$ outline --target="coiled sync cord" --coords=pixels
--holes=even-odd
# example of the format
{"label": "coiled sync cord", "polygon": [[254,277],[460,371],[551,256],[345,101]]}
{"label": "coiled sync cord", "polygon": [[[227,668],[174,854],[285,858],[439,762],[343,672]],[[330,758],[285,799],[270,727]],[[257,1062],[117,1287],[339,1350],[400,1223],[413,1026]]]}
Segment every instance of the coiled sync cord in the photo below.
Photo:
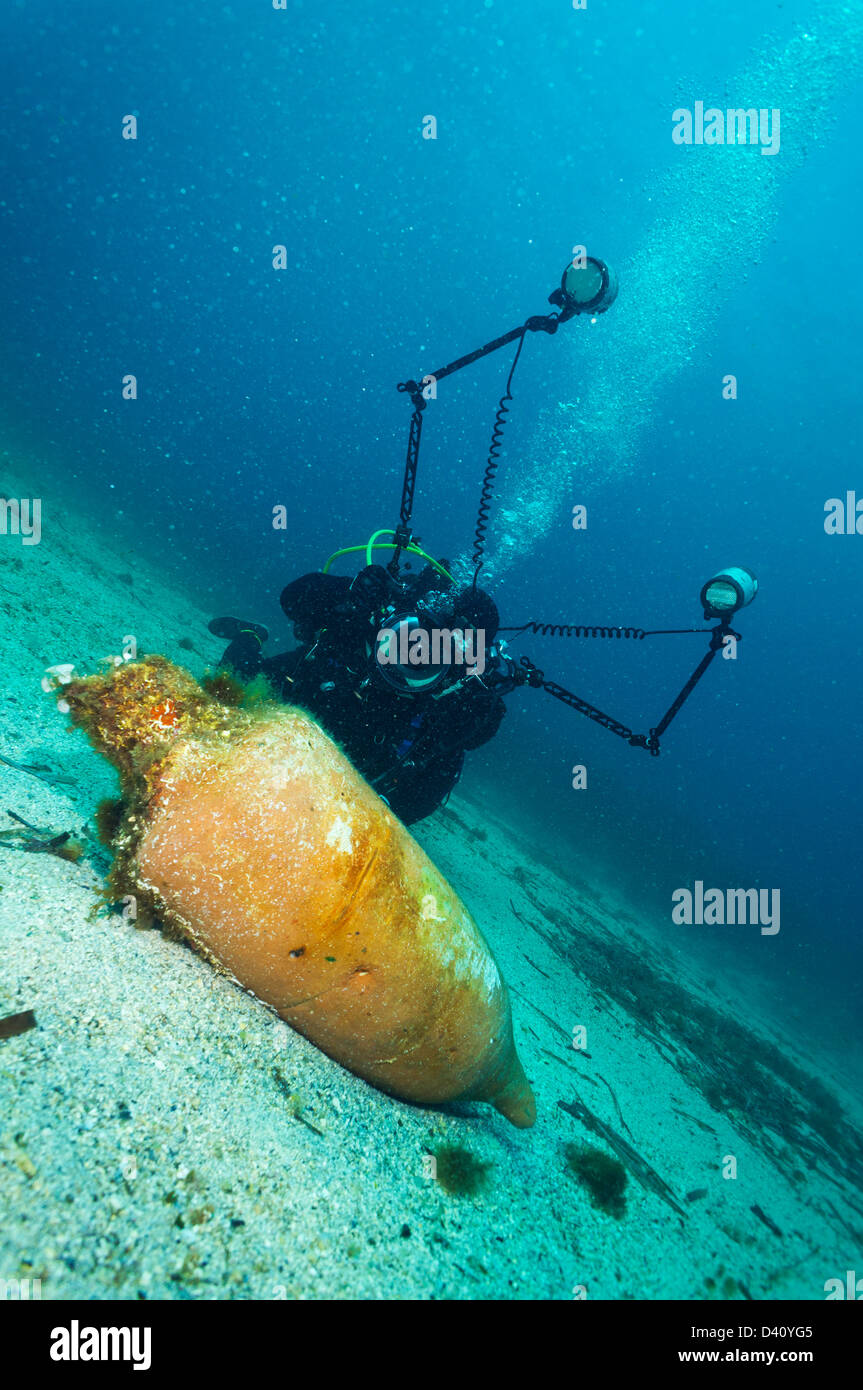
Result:
{"label": "coiled sync cord", "polygon": [[500,399],[494,422],[490,447],[482,483],[472,556],[474,571],[473,587],[476,588],[477,576],[484,563],[483,553],[496,472],[499,465],[503,434],[509,407],[507,403],[513,399],[510,389],[515,371],[524,343],[527,325],[522,328],[517,350],[509,374],[504,394]]}

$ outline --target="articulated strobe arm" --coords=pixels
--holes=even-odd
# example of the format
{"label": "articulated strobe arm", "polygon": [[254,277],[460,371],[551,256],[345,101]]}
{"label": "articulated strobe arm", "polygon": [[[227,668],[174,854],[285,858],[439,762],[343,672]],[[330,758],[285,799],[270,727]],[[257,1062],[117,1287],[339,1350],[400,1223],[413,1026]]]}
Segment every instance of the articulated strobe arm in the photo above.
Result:
{"label": "articulated strobe arm", "polygon": [[[682,630],[687,631],[707,630],[711,632],[710,648],[661,720],[647,735],[634,733],[630,728],[555,682],[546,679],[543,672],[526,656],[521,656],[520,663],[523,673],[519,683],[542,689],[564,704],[589,718],[628,742],[630,746],[644,748],[653,756],[660,756],[660,739],[720,650],[725,646],[726,638],[741,640],[741,636],[730,628],[729,619],[725,617],[715,628]],[[636,630],[640,636],[655,635]],[[615,629],[602,629],[604,633]]]}
{"label": "articulated strobe arm", "polygon": [[505,400],[511,399],[509,389],[526,333],[540,331],[555,334],[559,325],[580,314],[602,314],[610,307],[617,295],[617,276],[605,263],[593,257],[584,256],[583,262],[574,262],[565,268],[560,286],[547,298],[559,311],[530,317],[527,321],[479,348],[424,376],[421,382],[412,379],[398,384],[397,391],[409,394],[413,406],[407,450],[398,527],[395,532],[396,550],[388,567],[393,576],[398,574],[400,552],[413,538],[410,528],[422,433],[423,413],[427,403],[426,393],[447,377],[513,342],[519,344],[509,376],[505,395],[499,407],[495,440],[486,471],[475,548],[475,565],[481,558],[485,507],[490,497],[490,488],[496,466],[501,412],[506,413]]}

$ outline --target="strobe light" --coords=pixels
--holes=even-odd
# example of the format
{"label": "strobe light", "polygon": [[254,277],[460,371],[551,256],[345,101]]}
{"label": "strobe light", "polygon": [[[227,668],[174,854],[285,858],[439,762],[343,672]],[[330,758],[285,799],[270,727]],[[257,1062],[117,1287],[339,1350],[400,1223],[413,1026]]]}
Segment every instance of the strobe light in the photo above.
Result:
{"label": "strobe light", "polygon": [[730,619],[733,614],[752,602],[757,595],[758,587],[757,578],[747,569],[740,567],[730,567],[720,571],[704,584],[700,596],[700,601],[703,607],[705,619]]}
{"label": "strobe light", "polygon": [[550,301],[559,305],[564,309],[566,317],[576,314],[603,314],[612,305],[618,295],[618,278],[613,269],[599,258],[584,257],[584,264],[569,263],[563,274],[560,288],[550,297]]}

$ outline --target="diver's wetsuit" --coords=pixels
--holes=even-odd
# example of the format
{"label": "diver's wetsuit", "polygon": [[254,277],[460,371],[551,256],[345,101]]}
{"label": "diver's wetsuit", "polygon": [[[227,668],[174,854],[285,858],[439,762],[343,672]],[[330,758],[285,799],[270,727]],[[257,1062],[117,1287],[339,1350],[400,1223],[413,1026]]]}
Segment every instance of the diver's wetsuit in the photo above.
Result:
{"label": "diver's wetsuit", "polygon": [[222,664],[249,678],[262,671],[284,700],[307,708],[339,743],[355,765],[407,825],[430,815],[444,800],[460,777],[466,750],[478,747],[494,736],[506,710],[492,680],[473,678],[434,694],[416,692],[404,696],[370,675],[370,658],[380,606],[347,578],[309,573],[287,586],[282,595],[282,608],[293,621],[300,648],[269,658],[262,657],[260,640],[251,632],[243,632],[228,645]]}

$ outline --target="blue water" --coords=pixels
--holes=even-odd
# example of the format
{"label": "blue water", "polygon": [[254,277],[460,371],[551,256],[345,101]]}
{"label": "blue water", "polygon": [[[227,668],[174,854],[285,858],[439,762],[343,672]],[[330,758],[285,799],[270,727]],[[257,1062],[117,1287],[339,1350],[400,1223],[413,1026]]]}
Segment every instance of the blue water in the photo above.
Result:
{"label": "blue water", "polygon": [[[700,627],[699,587],[722,564],[750,565],[762,588],[741,617],[738,661],[715,663],[652,759],[533,690],[516,692],[499,738],[468,760],[462,787],[566,858],[594,857],[666,929],[811,999],[809,1030],[849,1047],[846,1019],[859,1000],[859,598],[863,537],[824,535],[824,501],[862,487],[857,400],[862,310],[856,135],[863,119],[859,69],[863,7],[794,0],[598,4],[576,12],[558,0],[456,0],[448,5],[312,3],[123,7],[91,0],[84,10],[51,1],[6,12],[2,64],[2,386],[6,449],[37,468],[45,496],[67,497],[118,538],[191,588],[206,611],[245,612],[270,625],[275,649],[292,643],[277,601],[283,583],[396,520],[410,406],[395,384],[441,365],[540,312],[577,243],[618,267],[621,296],[606,316],[529,336],[517,370],[485,570],[505,620]],[[444,383],[427,415],[413,525],[435,555],[469,553],[492,421],[513,353],[508,348]],[[702,654],[706,638],[682,635],[636,643],[523,638],[519,644],[550,676],[644,733],[656,722]],[[671,142],[671,112],[679,105],[740,103],[783,108],[783,146],[774,158],[753,149],[680,148]],[[671,928],[671,892],[700,878],[710,885],[781,889],[782,932],[765,938],[753,928]],[[568,522],[574,502],[589,506],[588,530],[576,534]],[[572,764],[588,766],[588,790],[571,790]],[[124,373],[138,377],[138,400],[120,398]],[[721,399],[725,373],[739,377],[739,399]],[[122,118],[137,115],[138,140],[121,139]],[[287,506],[288,529],[273,530],[272,509]],[[287,269],[272,269],[274,245],[287,247]],[[438,139],[421,138],[426,115],[438,119]]]}

